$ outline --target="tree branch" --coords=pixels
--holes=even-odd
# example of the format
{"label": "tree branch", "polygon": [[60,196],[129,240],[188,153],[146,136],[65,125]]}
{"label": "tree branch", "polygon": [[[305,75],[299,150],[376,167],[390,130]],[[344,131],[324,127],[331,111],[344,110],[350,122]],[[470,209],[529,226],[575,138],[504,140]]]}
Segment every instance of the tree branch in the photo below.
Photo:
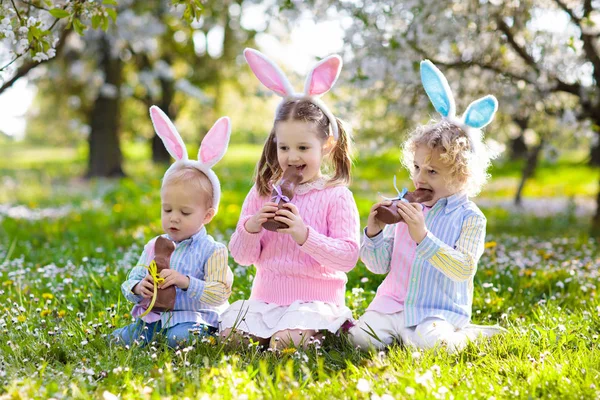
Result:
{"label": "tree branch", "polygon": [[527,64],[532,67],[535,71],[539,73],[539,68],[535,60],[528,54],[526,49],[517,43],[515,38],[513,34],[508,26],[500,16],[496,21],[501,32],[503,32],[506,37],[508,42],[515,51],[525,62]]}
{"label": "tree branch", "polygon": [[22,24],[22,18],[17,7],[14,2],[14,0],[11,0],[11,2],[16,13],[20,23]]}
{"label": "tree branch", "polygon": [[471,61],[458,61],[446,62],[438,59],[434,56],[429,54],[419,47],[417,43],[413,41],[409,41],[409,43],[414,50],[424,58],[431,60],[434,64],[452,68],[465,69],[475,65],[481,68],[509,78],[513,80],[522,80],[527,82],[527,83],[535,85],[537,83],[526,77],[500,68],[491,64],[478,61],[480,60],[475,59]]}
{"label": "tree branch", "polygon": [[579,28],[581,28],[581,19],[575,15],[573,11],[565,4],[560,0],[554,0],[555,3],[566,13],[567,13],[572,20],[575,21]]}
{"label": "tree branch", "polygon": [[583,18],[588,18],[593,10],[592,4],[592,0],[585,0],[583,8],[584,10]]}
{"label": "tree branch", "polygon": [[28,5],[38,9],[46,11],[50,11],[51,10],[42,6],[37,5],[32,2],[27,1],[23,0],[19,0],[20,2]]}
{"label": "tree branch", "polygon": [[594,41],[594,35],[590,35],[586,34],[582,26],[582,19],[576,16],[570,8],[560,0],[554,0],[557,5],[575,22],[580,31],[580,38],[583,43],[583,48],[588,60],[591,62],[594,67],[593,74],[596,88],[600,88],[600,57],[596,49]]}
{"label": "tree branch", "polygon": [[56,55],[53,59],[45,60],[39,62],[31,61],[23,65],[19,68],[14,76],[0,87],[0,95],[6,90],[12,86],[17,80],[23,77],[29,73],[29,71],[44,63],[46,63],[54,59],[58,56],[65,44],[67,36],[73,31],[70,29],[66,29],[66,27],[64,31],[63,31],[55,49],[56,51]]}

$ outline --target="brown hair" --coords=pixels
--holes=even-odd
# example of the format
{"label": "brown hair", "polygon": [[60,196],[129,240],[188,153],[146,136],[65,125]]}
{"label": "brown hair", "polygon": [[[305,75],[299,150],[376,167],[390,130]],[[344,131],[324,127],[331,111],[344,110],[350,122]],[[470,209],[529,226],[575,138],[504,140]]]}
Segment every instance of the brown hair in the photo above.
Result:
{"label": "brown hair", "polygon": [[[307,99],[294,99],[284,102],[279,108],[271,131],[265,143],[261,157],[255,171],[255,181],[259,195],[264,196],[270,195],[273,183],[281,177],[282,173],[277,157],[276,129],[278,122],[287,121],[300,121],[313,124],[319,134],[319,138],[325,143],[330,137],[330,122],[328,118],[319,107]],[[339,135],[334,147],[327,157],[334,170],[333,176],[328,179],[327,185],[349,185],[351,178],[351,168],[352,164],[351,153],[351,136],[344,128],[342,121],[336,118]]]}

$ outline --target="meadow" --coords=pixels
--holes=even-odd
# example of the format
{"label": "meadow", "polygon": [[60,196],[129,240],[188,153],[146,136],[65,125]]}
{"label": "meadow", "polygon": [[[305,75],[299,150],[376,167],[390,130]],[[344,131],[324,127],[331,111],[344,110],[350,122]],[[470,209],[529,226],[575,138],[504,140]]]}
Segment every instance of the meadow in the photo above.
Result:
{"label": "meadow", "polygon": [[[145,347],[124,348],[110,344],[106,337],[116,328],[131,322],[130,305],[121,295],[120,285],[149,238],[160,233],[159,187],[164,168],[150,165],[145,144],[131,142],[125,148],[127,178],[117,181],[79,179],[85,171],[86,150],[65,148],[38,149],[13,144],[0,149],[0,372],[0,399],[41,398],[129,398],[152,399],[164,398],[239,399],[276,398],[422,399],[481,398],[600,398],[600,355],[599,244],[587,236],[592,201],[597,189],[598,171],[566,158],[555,164],[543,164],[523,192],[527,200],[525,210],[507,207],[518,183],[520,162],[494,165],[492,180],[477,202],[488,217],[486,248],[475,279],[473,323],[503,325],[509,334],[472,345],[458,354],[414,350],[395,345],[386,352],[361,353],[352,347],[344,334],[327,336],[322,345],[306,350],[262,351],[255,346],[228,348],[212,338],[195,339],[186,347],[171,351],[161,339]],[[237,221],[243,200],[249,188],[260,146],[232,146],[216,169],[224,190],[219,214],[206,229],[219,241],[227,243]],[[364,226],[368,210],[380,192],[391,196],[393,175],[410,188],[408,178],[398,161],[399,152],[393,149],[377,157],[358,155],[352,186]],[[365,310],[383,277],[369,273],[361,262],[348,274],[347,302],[357,317]],[[241,266],[229,259],[236,278],[231,301],[248,297],[255,268]]]}

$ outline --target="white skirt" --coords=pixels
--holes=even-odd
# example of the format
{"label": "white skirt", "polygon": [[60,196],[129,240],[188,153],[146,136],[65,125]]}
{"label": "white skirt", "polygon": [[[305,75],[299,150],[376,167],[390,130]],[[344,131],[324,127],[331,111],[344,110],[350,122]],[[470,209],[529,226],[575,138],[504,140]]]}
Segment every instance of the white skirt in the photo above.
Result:
{"label": "white skirt", "polygon": [[288,306],[281,306],[276,304],[253,300],[239,300],[230,305],[228,309],[221,315],[219,323],[220,331],[231,328],[243,331],[260,338],[271,338],[277,331],[294,329],[309,330],[326,330],[335,334],[346,321],[353,321],[351,310],[345,306],[340,306],[319,301],[309,302],[296,301]]}

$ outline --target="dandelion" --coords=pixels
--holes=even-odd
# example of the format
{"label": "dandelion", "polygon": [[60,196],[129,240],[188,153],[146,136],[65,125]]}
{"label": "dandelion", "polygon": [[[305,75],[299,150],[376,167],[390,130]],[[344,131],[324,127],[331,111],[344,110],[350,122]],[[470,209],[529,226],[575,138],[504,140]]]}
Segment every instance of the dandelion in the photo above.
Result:
{"label": "dandelion", "polygon": [[43,299],[50,300],[54,298],[54,295],[51,293],[43,293],[42,296]]}
{"label": "dandelion", "polygon": [[294,348],[290,347],[291,348],[286,348],[281,351],[282,354],[284,355],[288,355],[296,353],[298,351]]}
{"label": "dandelion", "polygon": [[103,398],[103,400],[115,400],[119,399],[119,397],[112,393],[108,391],[104,391],[102,396]]}
{"label": "dandelion", "polygon": [[365,379],[361,378],[360,378],[357,383],[357,387],[356,385],[357,390],[363,393],[369,393],[371,390],[371,386],[370,382]]}
{"label": "dandelion", "polygon": [[43,310],[42,310],[40,314],[42,316],[40,317],[45,317],[49,315],[50,313],[51,315],[51,310],[45,309]]}
{"label": "dandelion", "polygon": [[423,386],[428,387],[432,387],[434,383],[432,370],[428,370],[422,375],[417,374],[415,378],[415,382]]}

